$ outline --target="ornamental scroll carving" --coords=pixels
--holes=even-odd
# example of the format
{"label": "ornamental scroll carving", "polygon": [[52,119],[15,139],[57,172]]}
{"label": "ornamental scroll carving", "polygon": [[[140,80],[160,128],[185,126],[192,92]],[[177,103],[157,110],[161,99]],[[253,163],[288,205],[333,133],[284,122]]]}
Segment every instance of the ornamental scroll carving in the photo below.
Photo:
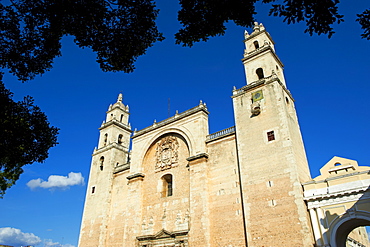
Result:
{"label": "ornamental scroll carving", "polygon": [[178,152],[179,144],[177,138],[173,136],[168,136],[163,138],[157,143],[156,152],[156,161],[155,170],[162,170],[169,169],[172,167],[176,166],[178,162]]}

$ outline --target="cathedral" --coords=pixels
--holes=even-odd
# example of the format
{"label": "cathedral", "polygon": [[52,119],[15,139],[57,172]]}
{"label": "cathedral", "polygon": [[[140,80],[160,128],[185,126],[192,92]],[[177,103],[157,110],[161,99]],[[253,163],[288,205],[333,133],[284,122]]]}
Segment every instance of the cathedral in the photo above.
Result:
{"label": "cathedral", "polygon": [[208,130],[208,108],[202,101],[197,106],[140,130],[132,131],[129,122],[129,107],[123,103],[121,94],[113,105],[109,106],[105,120],[100,128],[99,142],[93,153],[79,240],[79,247],[123,246],[128,247],[232,246],[267,247],[285,246],[300,247],[324,246],[328,247],[369,246],[364,226],[370,224],[370,167],[359,166],[356,161],[336,156],[320,169],[321,175],[313,179],[311,177],[292,95],[286,85],[282,63],[276,54],[273,40],[262,24],[255,23],[252,33],[245,32],[245,49],[243,59],[247,84],[241,88],[232,91],[235,126],[210,134]]}

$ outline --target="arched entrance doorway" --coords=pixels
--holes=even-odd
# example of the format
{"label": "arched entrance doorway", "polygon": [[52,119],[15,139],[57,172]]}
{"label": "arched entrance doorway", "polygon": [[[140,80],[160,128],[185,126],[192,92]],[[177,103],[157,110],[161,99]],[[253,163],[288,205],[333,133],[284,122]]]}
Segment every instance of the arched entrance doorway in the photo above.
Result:
{"label": "arched entrance doorway", "polygon": [[332,230],[330,235],[330,239],[331,247],[346,247],[347,238],[351,231],[361,226],[370,226],[370,214],[366,212],[351,212],[347,213],[337,220],[337,222],[333,222],[333,225]]}

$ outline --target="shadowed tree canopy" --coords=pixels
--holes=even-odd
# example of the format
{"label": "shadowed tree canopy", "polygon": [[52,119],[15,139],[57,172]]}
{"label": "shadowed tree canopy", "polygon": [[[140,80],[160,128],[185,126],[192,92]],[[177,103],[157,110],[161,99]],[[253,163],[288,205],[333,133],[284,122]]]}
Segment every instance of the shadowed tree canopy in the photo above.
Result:
{"label": "shadowed tree canopy", "polygon": [[[176,35],[176,43],[191,47],[195,42],[202,41],[207,41],[209,37],[224,34],[226,29],[224,22],[233,21],[238,25],[251,28],[254,21],[255,9],[255,4],[258,2],[271,5],[269,15],[282,17],[284,22],[291,24],[305,21],[306,27],[305,31],[311,35],[316,34],[326,34],[329,38],[335,33],[332,24],[344,22],[343,15],[339,14],[338,9],[339,0],[285,0],[283,1],[275,0],[185,0],[179,0],[182,8],[179,12],[178,18],[183,26]],[[357,20],[364,31],[362,38],[370,39],[370,10],[366,10],[362,13],[357,15]]]}
{"label": "shadowed tree canopy", "polygon": [[[165,39],[158,30],[155,21],[158,14],[154,0],[8,0],[6,5],[0,2],[0,63],[1,73],[7,71],[14,75],[21,81],[27,81],[50,70],[54,59],[61,54],[61,40],[63,36],[70,35],[74,37],[74,41],[80,48],[90,48],[97,54],[97,61],[103,71],[122,71],[128,73],[134,71],[134,63],[138,57],[142,55],[156,42]],[[243,27],[252,27],[255,20],[255,5],[259,2],[270,5],[270,15],[280,17],[289,24],[300,22],[306,22],[306,32],[311,35],[315,33],[333,36],[333,24],[343,22],[343,17],[338,10],[339,0],[179,0],[180,6],[178,17],[182,27],[175,35],[176,43],[191,47],[195,42],[206,41],[211,37],[225,34],[225,23],[231,21]],[[2,82],[2,74],[0,74],[0,127],[0,196],[18,179],[24,165],[45,160],[48,155],[48,149],[56,144],[57,128],[49,126],[46,116],[33,103],[32,98],[27,97],[21,102],[15,102],[11,99],[12,93],[5,88]],[[364,31],[361,37],[370,40],[370,10],[357,14],[357,20]]]}
{"label": "shadowed tree canopy", "polygon": [[[61,55],[61,38],[66,35],[71,35],[75,37],[75,42],[80,48],[88,47],[97,53],[97,61],[103,71],[117,71],[132,72],[134,68],[134,63],[137,57],[144,54],[148,47],[163,39],[162,34],[158,32],[155,21],[158,11],[154,9],[154,4],[149,0],[110,1],[96,0],[11,0],[8,5],[0,4],[0,67],[16,76],[20,81],[27,81],[51,69],[54,58]],[[34,104],[32,98],[28,96],[21,102],[13,102],[12,93],[3,86],[1,73],[0,85],[0,198],[4,195],[6,189],[12,186],[23,171],[22,167],[27,164],[44,161],[48,156],[48,150],[57,144],[58,129],[50,126],[45,114]]]}
{"label": "shadowed tree canopy", "polygon": [[[132,72],[137,58],[145,53],[155,42],[163,40],[162,34],[158,31],[155,21],[158,11],[155,7],[155,1],[146,0],[12,0],[7,6],[0,3],[0,57],[0,67],[6,69],[23,81],[28,80],[51,69],[54,58],[61,55],[61,38],[66,35],[71,35],[75,37],[75,43],[80,47],[90,47],[97,55],[97,61],[103,71],[117,71]],[[224,34],[226,29],[225,22],[233,21],[238,25],[245,27],[252,27],[255,20],[255,6],[257,2],[271,5],[270,15],[282,17],[286,23],[306,22],[306,31],[310,34],[325,34],[330,37],[334,34],[333,24],[343,22],[343,15],[339,15],[338,8],[339,0],[208,0],[179,0],[181,8],[178,14],[178,19],[183,27],[175,34],[176,43],[191,47],[197,41],[206,41],[210,37]],[[370,39],[370,10],[366,10],[358,15],[358,20],[364,31],[362,38]]]}
{"label": "shadowed tree canopy", "polygon": [[80,48],[88,47],[97,53],[97,61],[103,71],[117,71],[132,72],[134,68],[133,64],[138,56],[143,55],[148,47],[152,46],[155,42],[163,39],[162,34],[158,32],[155,22],[158,11],[154,9],[154,4],[149,0],[125,0],[119,1],[89,0],[14,0],[7,6],[1,5],[1,32],[0,43],[1,51],[0,66],[8,69],[22,81],[33,79],[35,75],[43,73],[52,68],[52,63],[54,58],[61,55],[61,38],[66,35],[71,35],[75,37],[75,42]]}
{"label": "shadowed tree canopy", "polygon": [[45,114],[41,112],[39,107],[35,106],[32,98],[28,96],[22,101],[18,102],[14,102],[12,98],[12,93],[6,89],[1,81],[2,75],[0,73],[0,124],[1,128],[0,135],[0,199],[5,193],[6,189],[10,187],[16,182],[23,171],[22,167],[27,164],[31,164],[35,162],[43,162],[48,156],[48,150],[57,144],[57,139],[58,129],[54,127],[50,127]]}
{"label": "shadowed tree canopy", "polygon": [[[163,40],[163,36],[158,30],[155,22],[158,12],[155,6],[155,1],[149,0],[11,0],[7,6],[0,3],[0,47],[1,51],[0,66],[16,76],[22,81],[28,80],[51,69],[54,58],[61,55],[61,38],[67,34],[75,37],[75,42],[80,48],[89,47],[97,54],[97,61],[103,71],[117,71],[132,72],[137,58],[145,53],[155,42]],[[343,16],[338,11],[339,0],[190,0],[179,0],[181,8],[178,14],[178,19],[183,27],[175,34],[176,43],[191,47],[195,42],[208,40],[211,36],[224,35],[226,28],[224,24],[229,21],[233,21],[238,25],[246,27],[252,27],[255,20],[255,6],[258,1],[271,6],[270,15],[282,17],[284,22],[290,24],[300,22],[306,22],[306,31],[310,34],[325,34],[330,37],[334,34],[333,24],[343,22]],[[370,39],[370,10],[366,10],[358,15],[358,20],[364,31],[362,38]]]}

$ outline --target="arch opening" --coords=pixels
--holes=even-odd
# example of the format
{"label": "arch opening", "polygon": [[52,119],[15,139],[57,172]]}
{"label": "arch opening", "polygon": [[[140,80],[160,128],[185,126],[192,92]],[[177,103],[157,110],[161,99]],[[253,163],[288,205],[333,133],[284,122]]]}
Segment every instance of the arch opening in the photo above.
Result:
{"label": "arch opening", "polygon": [[365,247],[370,246],[369,238],[368,235],[367,231],[369,228],[369,226],[361,226],[352,230],[347,237],[346,244],[348,246],[354,246]]}
{"label": "arch opening", "polygon": [[122,140],[123,136],[122,134],[119,134],[118,139],[118,144],[122,145],[120,144],[122,144]]}
{"label": "arch opening", "polygon": [[100,170],[103,171],[104,165],[104,156],[101,156],[100,161]]}
{"label": "arch opening", "polygon": [[[341,224],[333,234],[336,234],[334,235],[335,241],[335,245],[333,245],[333,247],[337,247],[358,246],[368,246],[368,237],[366,233],[366,229],[361,227],[363,227],[370,226],[370,217],[369,219],[359,218],[353,218]],[[365,240],[367,240],[367,243],[364,243]],[[363,236],[360,235],[363,234]]]}
{"label": "arch opening", "polygon": [[264,78],[264,73],[262,68],[258,68],[256,71],[256,73],[258,77],[259,80]]}
{"label": "arch opening", "polygon": [[107,144],[108,138],[108,134],[107,132],[104,136],[104,146],[108,145]]}

